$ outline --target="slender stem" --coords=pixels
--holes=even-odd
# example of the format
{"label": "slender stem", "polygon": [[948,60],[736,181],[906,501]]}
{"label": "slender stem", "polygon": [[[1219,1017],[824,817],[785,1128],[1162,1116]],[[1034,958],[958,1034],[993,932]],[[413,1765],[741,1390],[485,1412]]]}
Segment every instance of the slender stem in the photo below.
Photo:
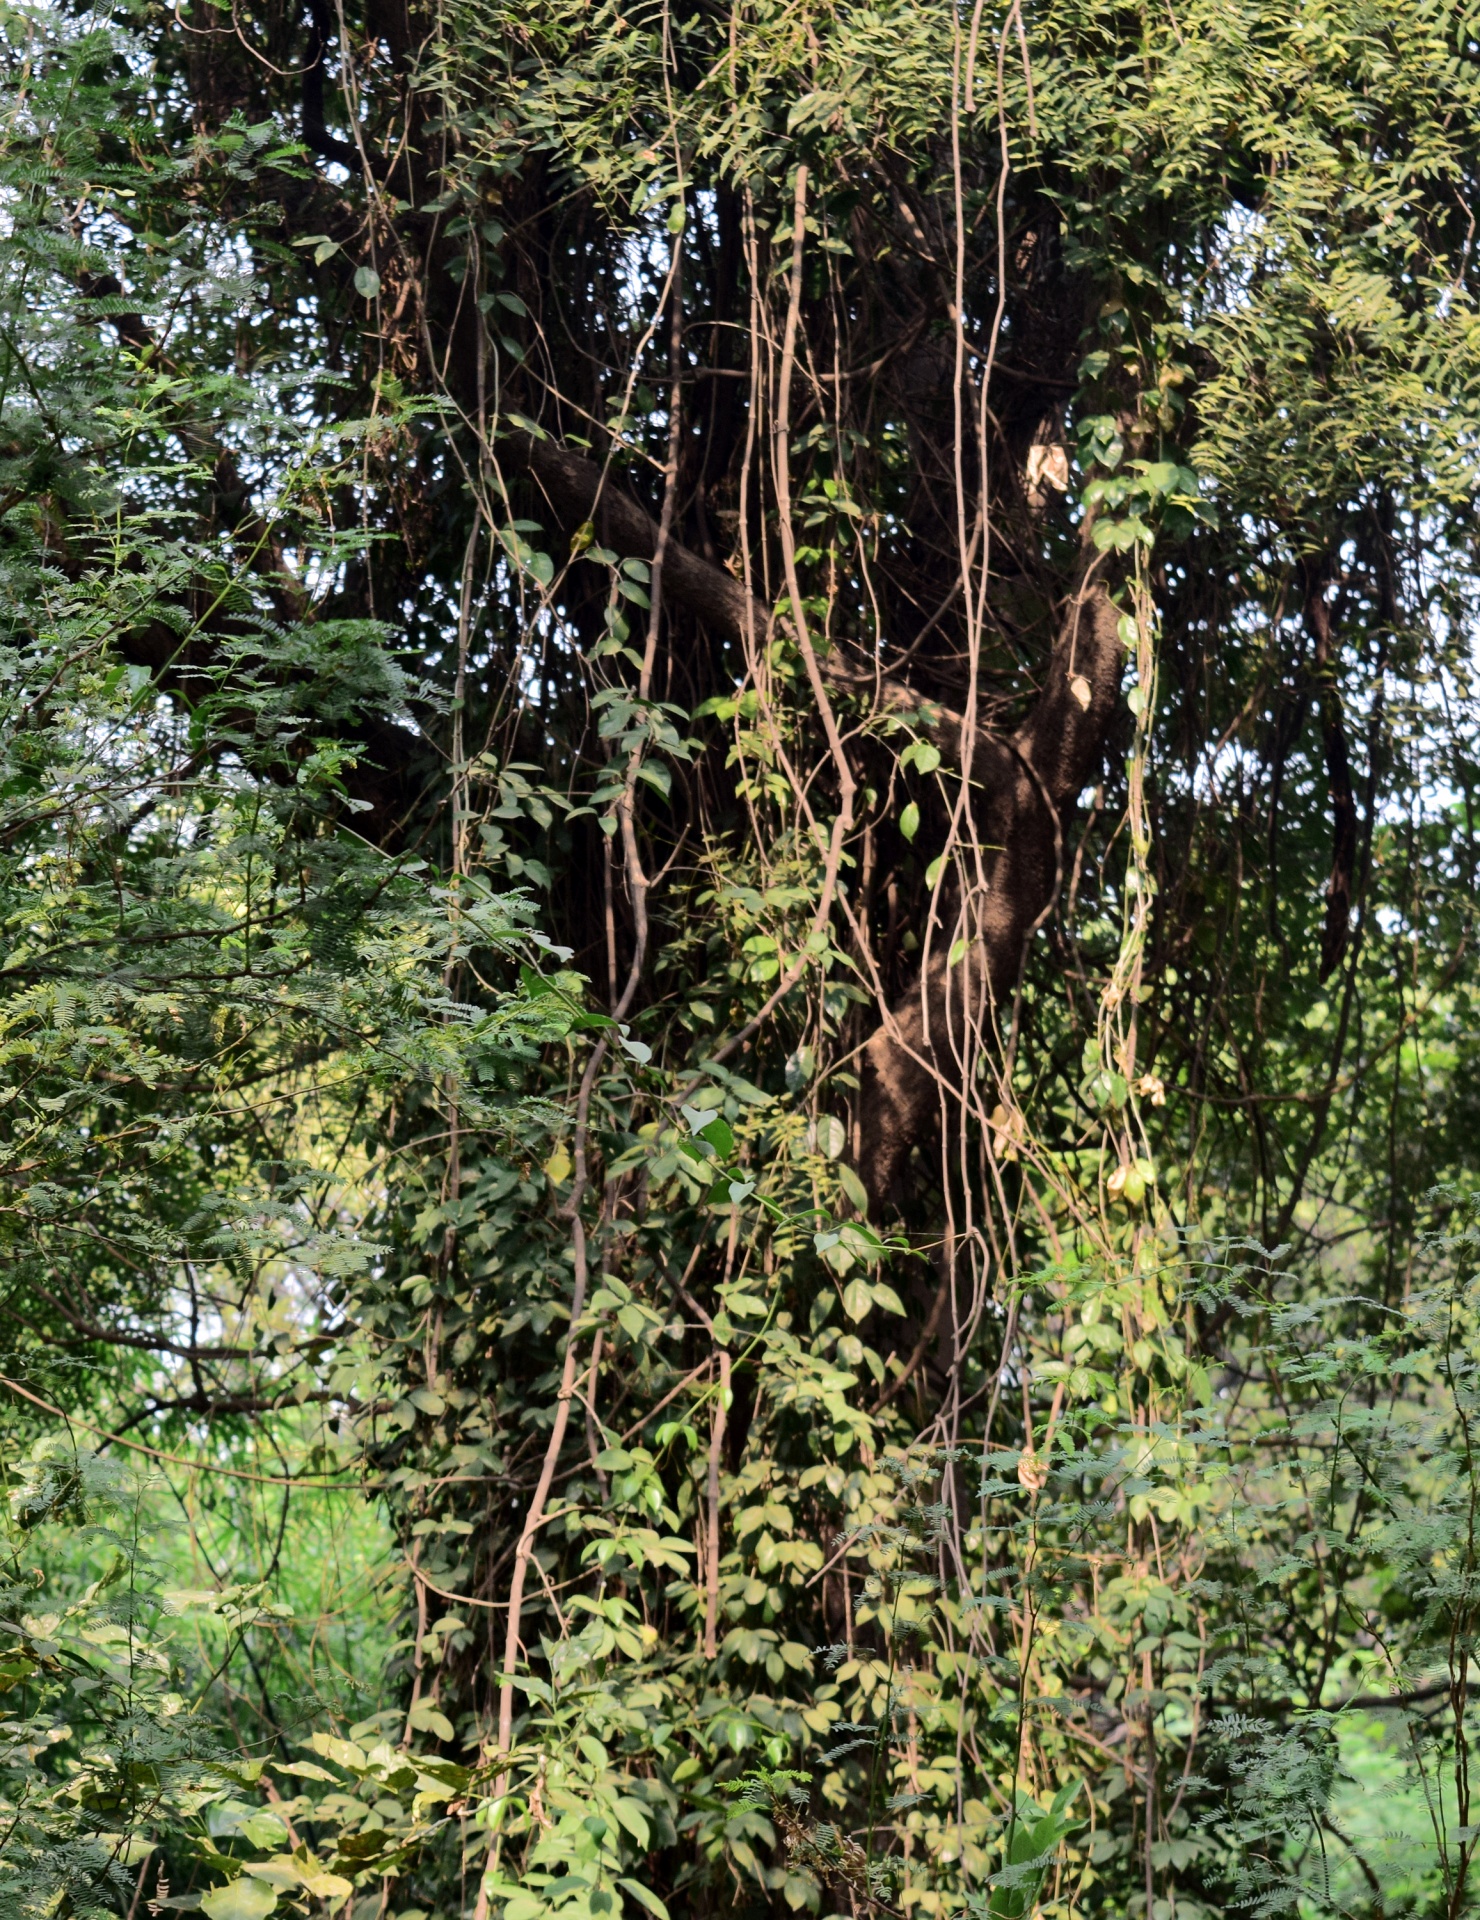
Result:
{"label": "slender stem", "polygon": [[719,1389],[714,1402],[708,1462],[706,1546],[706,1603],[704,1637],[705,1659],[713,1660],[717,1655],[717,1633],[720,1545],[720,1470],[728,1407],[730,1403],[731,1355],[721,1348],[718,1353],[719,1371]]}

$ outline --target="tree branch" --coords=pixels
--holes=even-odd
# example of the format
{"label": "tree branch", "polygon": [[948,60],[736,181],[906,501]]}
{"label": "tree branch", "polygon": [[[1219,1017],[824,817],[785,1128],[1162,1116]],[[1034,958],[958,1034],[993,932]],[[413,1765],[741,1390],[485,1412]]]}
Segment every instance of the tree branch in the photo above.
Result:
{"label": "tree branch", "polygon": [[1320,947],[1319,980],[1324,983],[1342,962],[1348,943],[1358,837],[1358,821],[1343,712],[1335,671],[1335,642],[1326,592],[1330,571],[1324,567],[1307,569],[1304,616],[1314,642],[1313,666],[1329,792],[1333,811],[1332,864],[1327,886]]}
{"label": "tree branch", "polygon": [[1092,559],[1088,562],[1063,618],[1038,701],[1011,739],[979,735],[971,772],[983,793],[973,821],[983,847],[987,883],[964,903],[969,944],[954,966],[943,942],[867,1044],[862,1060],[860,1173],[875,1211],[884,1205],[911,1149],[938,1108],[941,1093],[959,1090],[976,1040],[993,1007],[1012,996],[1027,940],[1055,897],[1063,815],[1093,774],[1114,710],[1124,658],[1117,611]]}

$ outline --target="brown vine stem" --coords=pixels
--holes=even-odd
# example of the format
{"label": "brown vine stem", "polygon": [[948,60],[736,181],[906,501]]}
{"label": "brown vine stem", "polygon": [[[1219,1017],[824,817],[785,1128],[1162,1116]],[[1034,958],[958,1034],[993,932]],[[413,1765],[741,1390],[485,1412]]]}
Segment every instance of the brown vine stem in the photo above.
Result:
{"label": "brown vine stem", "polygon": [[720,1543],[720,1469],[730,1391],[731,1355],[722,1347],[718,1350],[719,1388],[712,1418],[707,1477],[707,1504],[704,1651],[706,1659],[713,1660],[717,1655]]}
{"label": "brown vine stem", "polygon": [[856,784],[812,643],[797,570],[796,548],[791,519],[790,453],[789,442],[791,388],[796,366],[796,344],[802,291],[808,171],[805,165],[798,165],[795,178],[791,259],[788,305],[778,382],[774,436],[774,459],[779,535],[792,625],[838,777],[840,804],[830,837],[826,866],[834,888],[844,840],[853,825]]}
{"label": "brown vine stem", "polygon": [[[650,576],[650,612],[637,692],[639,704],[650,698],[661,620],[663,570],[670,541],[675,510],[682,424],[682,232],[674,236],[668,283],[670,310],[670,361],[669,430],[662,505]],[[617,1020],[624,1018],[635,998],[646,956],[649,933],[647,902],[649,883],[641,861],[636,832],[636,787],[643,759],[643,743],[639,740],[629,752],[622,793],[616,803],[634,923],[634,950],[626,984],[612,1015]]]}
{"label": "brown vine stem", "polygon": [[[526,1576],[563,1444],[576,1387],[578,1348],[577,1328],[584,1310],[589,1274],[586,1234],[580,1207],[589,1178],[587,1147],[590,1100],[607,1043],[604,1035],[597,1043],[584,1071],[578,1098],[573,1188],[566,1210],[571,1214],[574,1266],[574,1286],[557,1407],[536,1488],[532,1496],[518,1544],[510,1582],[507,1625],[501,1679],[497,1752],[507,1755],[512,1743],[514,1679],[517,1668]],[[501,1775],[495,1793],[499,1798],[508,1791],[508,1772]],[[486,1914],[481,1888],[478,1902]]]}
{"label": "brown vine stem", "polygon": [[[808,168],[800,164],[795,179],[787,313],[775,400],[773,463],[779,534],[791,623],[822,724],[839,783],[839,808],[828,839],[822,887],[811,930],[814,934],[827,926],[836,894],[844,841],[853,828],[857,787],[808,628],[797,568],[790,480],[790,396],[796,368],[796,347],[803,277]],[[719,1065],[758,1030],[801,979],[814,957],[805,946],[756,1014],[709,1057]],[[803,784],[788,767],[790,781],[804,810],[810,815]],[[780,739],[764,690],[760,689],[769,731]]]}
{"label": "brown vine stem", "polygon": [[414,1651],[414,1672],[412,1694],[399,1746],[409,1748],[415,1727],[414,1717],[421,1698],[424,1672],[423,1646],[426,1638],[428,1619],[427,1585],[422,1577],[419,1564],[421,1542],[417,1539],[407,1560],[412,1573],[416,1597],[416,1629]]}
{"label": "brown vine stem", "polygon": [[[500,1691],[497,1753],[506,1756],[512,1746],[514,1687],[521,1641],[522,1610],[528,1570],[565,1439],[578,1373],[578,1333],[589,1281],[588,1247],[581,1207],[589,1181],[589,1114],[596,1081],[609,1044],[605,1035],[594,1048],[582,1076],[577,1105],[572,1193],[564,1208],[572,1224],[574,1285],[558,1401],[540,1476],[528,1508],[511,1575]],[[651,609],[638,689],[639,700],[649,698],[661,617],[663,564],[673,521],[681,440],[682,297],[681,274],[682,233],[675,235],[667,290],[671,308],[671,377],[668,457],[658,539],[651,568]],[[634,913],[635,943],[627,979],[612,1016],[620,1021],[631,1007],[639,986],[647,948],[646,879],[636,839],[634,793],[642,756],[640,744],[630,752],[623,792],[616,804]],[[481,1886],[473,1920],[483,1920],[487,1912],[486,1889]],[[496,1796],[508,1793],[508,1771],[499,1776]]]}

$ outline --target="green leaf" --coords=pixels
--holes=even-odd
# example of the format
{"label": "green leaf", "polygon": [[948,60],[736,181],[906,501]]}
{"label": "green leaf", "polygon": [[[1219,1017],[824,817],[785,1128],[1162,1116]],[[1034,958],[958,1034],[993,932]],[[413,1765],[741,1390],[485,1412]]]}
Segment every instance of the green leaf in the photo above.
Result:
{"label": "green leaf", "polygon": [[354,276],[355,291],[368,301],[378,297],[381,289],[381,281],[378,272],[369,266],[362,266],[356,269]]}
{"label": "green leaf", "polygon": [[301,1881],[305,1890],[317,1899],[334,1902],[348,1899],[354,1892],[353,1882],[326,1869],[316,1871],[311,1868],[301,1869]]}
{"label": "green leaf", "polygon": [[914,801],[910,801],[902,811],[899,822],[901,834],[907,842],[914,842],[920,823],[920,809]]}
{"label": "green leaf", "polygon": [[672,789],[672,777],[670,769],[660,762],[644,761],[638,766],[637,777],[656,790],[665,800],[670,797]]}
{"label": "green leaf", "polygon": [[842,1297],[845,1311],[853,1321],[861,1321],[869,1311],[873,1303],[873,1289],[869,1282],[860,1277],[848,1282],[844,1288]]}
{"label": "green leaf", "polygon": [[615,1802],[615,1810],[618,1820],[635,1841],[640,1849],[645,1851],[650,1845],[650,1828],[646,1809],[641,1802],[630,1795],[620,1795]]}
{"label": "green leaf", "polygon": [[281,1819],[276,1815],[265,1810],[259,1810],[251,1815],[242,1825],[242,1831],[247,1839],[255,1846],[269,1850],[282,1846],[287,1838],[287,1831]]}
{"label": "green leaf", "polygon": [[906,768],[913,764],[923,776],[933,773],[940,765],[942,756],[939,749],[930,741],[917,739],[906,748],[900,758],[900,766]]}
{"label": "green leaf", "polygon": [[867,1213],[869,1203],[868,1196],[861,1180],[853,1168],[844,1162],[839,1164],[837,1171],[840,1183],[850,1202],[861,1216]]}
{"label": "green leaf", "polygon": [[201,1907],[211,1920],[263,1920],[275,1910],[278,1898],[273,1889],[257,1879],[244,1875],[220,1888],[215,1889],[201,1897]]}
{"label": "green leaf", "polygon": [[635,1303],[628,1303],[619,1308],[615,1316],[619,1324],[632,1340],[640,1341],[648,1331],[653,1323],[643,1309]]}
{"label": "green leaf", "polygon": [[323,1732],[315,1732],[308,1742],[312,1750],[348,1771],[359,1773],[365,1772],[367,1764],[366,1756],[362,1748],[357,1744]]}
{"label": "green leaf", "polygon": [[445,1741],[452,1741],[455,1731],[451,1721],[430,1701],[424,1699],[418,1701],[408,1712],[408,1722],[417,1731],[428,1732]]}
{"label": "green leaf", "polygon": [[617,1880],[617,1884],[653,1916],[655,1920],[669,1920],[667,1908],[658,1896],[639,1882],[630,1878],[622,1877]]}

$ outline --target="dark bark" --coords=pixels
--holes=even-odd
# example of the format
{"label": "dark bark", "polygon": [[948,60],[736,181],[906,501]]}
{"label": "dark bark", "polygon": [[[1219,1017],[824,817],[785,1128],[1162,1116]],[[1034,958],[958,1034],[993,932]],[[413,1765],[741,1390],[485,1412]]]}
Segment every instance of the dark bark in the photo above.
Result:
{"label": "dark bark", "polygon": [[985,883],[964,902],[966,951],[953,967],[949,958],[956,935],[948,925],[932,928],[931,952],[921,973],[868,1042],[862,1061],[860,1173],[876,1212],[885,1206],[913,1145],[923,1137],[940,1105],[960,1088],[995,1013],[1014,993],[1028,938],[1049,910],[1058,887],[1064,816],[1096,770],[1115,705],[1124,658],[1116,607],[1091,563],[1066,610],[1039,697],[1027,719],[1012,735],[978,734],[971,773],[981,793],[974,824],[984,849]]}
{"label": "dark bark", "polygon": [[1308,572],[1304,616],[1314,642],[1313,666],[1324,759],[1333,818],[1332,864],[1326,891],[1320,949],[1319,978],[1323,983],[1340,965],[1348,945],[1358,838],[1358,821],[1343,710],[1335,674],[1335,646],[1329,605],[1326,598],[1327,573],[1313,568]]}
{"label": "dark bark", "polygon": [[[518,433],[500,442],[500,452],[527,471],[564,530],[573,531],[589,521],[598,540],[622,556],[651,561],[656,550],[658,522],[625,491],[619,480],[596,463],[549,440]],[[770,616],[766,608],[723,568],[670,539],[664,554],[663,596],[688,610],[722,636],[741,642],[748,632],[757,640],[765,638]]]}
{"label": "dark bark", "polygon": [[363,170],[359,151],[354,145],[328,130],[325,115],[325,63],[332,32],[329,9],[323,0],[311,0],[308,10],[310,25],[308,55],[302,74],[302,129],[304,144],[323,160],[342,165],[354,175]]}
{"label": "dark bark", "polygon": [[[993,1009],[1013,995],[1028,938],[1052,902],[1058,884],[1063,818],[1097,768],[1118,693],[1124,658],[1119,619],[1095,559],[1088,561],[1062,621],[1038,698],[1026,720],[1010,736],[979,729],[971,753],[971,777],[980,794],[974,825],[986,850],[986,885],[967,902],[968,949],[953,968],[948,961],[953,934],[940,928],[930,960],[865,1048],[862,1079],[860,1171],[875,1211],[883,1206],[913,1145],[924,1135],[944,1093],[960,1086]],[[526,433],[501,443],[534,480],[563,526],[591,524],[598,539],[623,555],[651,559],[658,535],[654,518],[592,460]],[[730,639],[765,635],[772,616],[730,574],[682,546],[670,542],[664,564],[664,594]],[[960,766],[965,749],[961,716],[928,702],[905,684],[884,680],[877,690],[886,707],[917,711],[945,754]],[[873,675],[850,667],[835,654],[829,657],[826,676],[837,687],[874,687]]]}

